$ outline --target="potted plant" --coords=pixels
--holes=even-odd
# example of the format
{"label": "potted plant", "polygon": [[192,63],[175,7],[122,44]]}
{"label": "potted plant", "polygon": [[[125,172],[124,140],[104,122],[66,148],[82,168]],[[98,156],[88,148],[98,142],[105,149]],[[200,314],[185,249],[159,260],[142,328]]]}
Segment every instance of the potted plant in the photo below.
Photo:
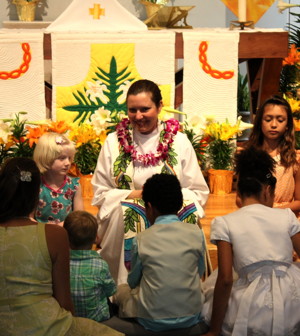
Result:
{"label": "potted plant", "polygon": [[232,165],[233,153],[235,149],[235,143],[232,139],[244,130],[253,126],[253,125],[246,123],[242,123],[240,116],[235,124],[228,123],[228,120],[221,122],[217,121],[213,118],[207,118],[203,130],[203,136],[207,137],[208,145],[206,151],[208,168],[208,177],[210,189],[211,192],[218,195],[230,193],[232,189],[233,172]]}
{"label": "potted plant", "polygon": [[17,12],[19,20],[22,21],[27,21],[29,22],[34,21],[35,17],[36,6],[40,0],[14,0],[12,1],[16,6]]}

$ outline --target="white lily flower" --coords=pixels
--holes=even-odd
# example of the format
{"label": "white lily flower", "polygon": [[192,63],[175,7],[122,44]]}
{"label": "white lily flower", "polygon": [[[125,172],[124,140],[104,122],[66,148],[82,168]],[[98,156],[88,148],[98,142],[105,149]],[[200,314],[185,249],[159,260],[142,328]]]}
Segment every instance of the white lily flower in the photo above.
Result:
{"label": "white lily flower", "polygon": [[120,105],[121,104],[125,102],[128,90],[131,85],[131,82],[128,80],[124,82],[120,85],[120,90],[118,91],[122,91],[122,94],[118,97],[117,101]]}
{"label": "white lily flower", "polygon": [[201,134],[203,133],[203,129],[205,129],[206,125],[206,120],[201,116],[197,114],[191,115],[188,114],[187,117],[186,121],[190,128],[192,128],[196,134]]}
{"label": "white lily flower", "polygon": [[282,0],[278,0],[277,9],[278,7],[278,12],[282,14],[285,9],[293,7],[300,7],[300,5],[295,5],[287,3]]}
{"label": "white lily flower", "polygon": [[102,131],[106,130],[109,125],[110,116],[110,112],[102,107],[98,109],[97,109],[91,117],[91,123],[93,126],[98,136],[99,135],[100,135]]}
{"label": "white lily flower", "polygon": [[1,138],[3,142],[6,143],[8,142],[8,138],[11,134],[12,136],[12,132],[10,126],[11,125],[9,125],[1,120],[0,121],[0,140]]}
{"label": "white lily flower", "polygon": [[241,132],[245,130],[253,128],[253,124],[243,122],[241,119],[241,116],[239,116],[237,122],[238,128],[240,133]]}
{"label": "white lily flower", "polygon": [[174,118],[175,113],[176,114],[185,115],[187,114],[176,109],[172,108],[169,106],[163,106],[160,113],[159,114],[159,119],[163,121],[165,121],[171,118]]}
{"label": "white lily flower", "polygon": [[86,83],[88,88],[86,91],[86,94],[89,99],[95,103],[97,103],[97,102],[96,98],[98,97],[102,102],[102,103],[106,104],[109,100],[107,96],[105,94],[104,96],[104,91],[108,90],[107,89],[107,86],[100,81],[92,82],[87,81]]}

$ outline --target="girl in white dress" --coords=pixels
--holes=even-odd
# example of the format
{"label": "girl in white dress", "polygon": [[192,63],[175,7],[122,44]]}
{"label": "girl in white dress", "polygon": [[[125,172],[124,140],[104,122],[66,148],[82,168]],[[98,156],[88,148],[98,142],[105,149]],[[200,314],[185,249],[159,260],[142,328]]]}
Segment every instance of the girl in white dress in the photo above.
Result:
{"label": "girl in white dress", "polygon": [[[273,175],[275,162],[265,151],[249,148],[236,155],[236,172],[238,176],[238,195],[241,201],[241,208],[235,212],[221,217],[216,217],[212,223],[211,232],[211,241],[217,244],[218,250],[218,271],[216,284],[211,276],[205,284],[206,300],[202,312],[210,328],[206,336],[223,335],[244,336],[248,335],[267,336],[295,336],[300,335],[300,269],[292,261],[292,251],[300,252],[300,225],[294,213],[289,209],[272,209],[276,179]],[[237,279],[233,280],[233,268],[237,275]]]}

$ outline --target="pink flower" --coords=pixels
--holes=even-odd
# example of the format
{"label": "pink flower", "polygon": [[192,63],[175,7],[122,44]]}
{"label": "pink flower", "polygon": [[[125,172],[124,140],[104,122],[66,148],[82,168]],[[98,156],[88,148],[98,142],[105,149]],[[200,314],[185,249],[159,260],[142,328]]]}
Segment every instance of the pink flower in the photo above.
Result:
{"label": "pink flower", "polygon": [[55,191],[51,191],[50,196],[51,194],[52,198],[56,198],[60,195]]}
{"label": "pink flower", "polygon": [[63,204],[56,201],[52,201],[51,205],[52,213],[56,214],[61,210],[64,208]]}
{"label": "pink flower", "polygon": [[157,153],[155,154],[150,152],[150,153],[144,155],[138,154],[134,148],[133,143],[130,132],[130,122],[128,118],[124,118],[116,127],[118,139],[121,147],[122,147],[124,152],[131,155],[132,160],[140,162],[143,166],[153,166],[157,165],[160,160],[164,160],[168,157],[168,153],[172,143],[174,142],[174,137],[177,133],[179,129],[179,122],[175,119],[171,119],[165,122],[165,129],[161,132],[162,138],[157,147]]}
{"label": "pink flower", "polygon": [[64,195],[64,198],[68,200],[72,200],[74,193],[72,189],[70,188],[68,188]]}
{"label": "pink flower", "polygon": [[46,202],[42,199],[39,199],[38,206],[40,208],[44,208],[46,206]]}

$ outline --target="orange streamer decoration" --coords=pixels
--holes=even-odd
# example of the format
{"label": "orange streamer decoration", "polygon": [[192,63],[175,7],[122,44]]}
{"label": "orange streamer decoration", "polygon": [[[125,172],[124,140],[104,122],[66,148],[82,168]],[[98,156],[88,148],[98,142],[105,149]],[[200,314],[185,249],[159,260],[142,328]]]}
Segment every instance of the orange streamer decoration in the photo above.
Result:
{"label": "orange streamer decoration", "polygon": [[5,80],[10,79],[14,79],[18,78],[22,75],[28,71],[29,67],[32,57],[30,51],[30,47],[29,43],[22,43],[22,49],[24,53],[23,58],[23,62],[18,69],[13,70],[9,72],[4,71],[0,71],[0,79]]}
{"label": "orange streamer decoration", "polygon": [[202,65],[202,68],[204,72],[208,74],[212,77],[216,79],[231,79],[234,75],[234,71],[220,71],[212,68],[210,64],[207,62],[207,58],[206,53],[208,48],[208,44],[207,41],[202,41],[199,47],[199,60]]}

